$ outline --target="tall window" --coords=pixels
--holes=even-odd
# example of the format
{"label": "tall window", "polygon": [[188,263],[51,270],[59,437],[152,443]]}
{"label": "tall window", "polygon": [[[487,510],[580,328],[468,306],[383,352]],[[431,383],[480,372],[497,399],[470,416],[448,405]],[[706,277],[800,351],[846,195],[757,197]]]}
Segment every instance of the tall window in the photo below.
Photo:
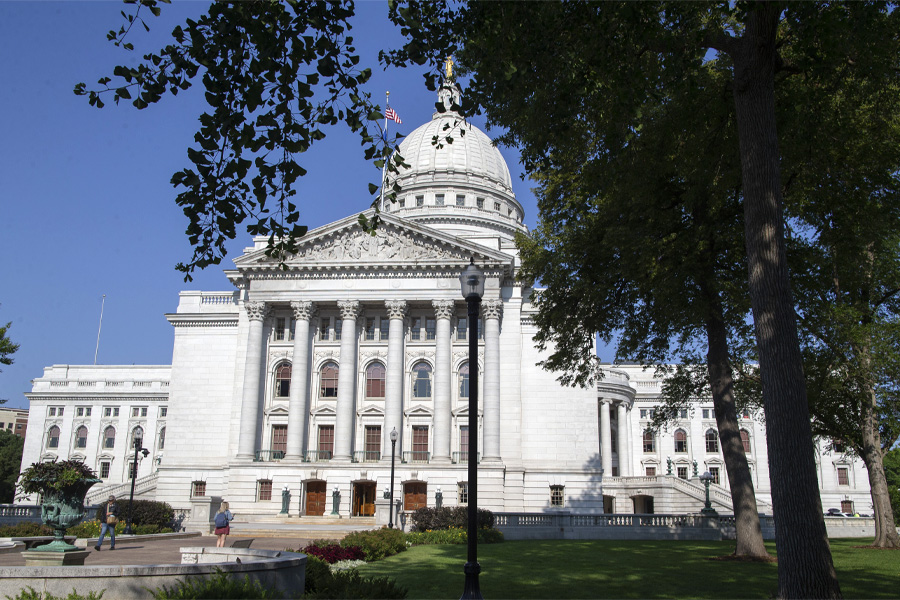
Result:
{"label": "tall window", "polygon": [[427,399],[431,398],[432,369],[430,365],[421,361],[413,367],[413,397],[419,399]]}
{"label": "tall window", "polygon": [[844,486],[849,486],[849,469],[846,467],[838,467],[837,470],[838,480],[838,484]]}
{"label": "tall window", "polygon": [[322,366],[320,377],[321,384],[320,397],[329,398],[337,398],[338,384],[339,368],[337,364],[333,362],[329,362]]}
{"label": "tall window", "polygon": [[100,478],[105,479],[109,477],[111,463],[108,461],[102,461],[100,464]]}
{"label": "tall window", "polygon": [[58,448],[59,444],[60,428],[54,425],[48,430],[48,435],[47,448]]}
{"label": "tall window", "polygon": [[833,439],[832,446],[833,452],[838,453],[845,453],[845,446],[843,440],[839,439]]}
{"label": "tall window", "polygon": [[160,430],[159,435],[159,441],[158,448],[159,450],[163,450],[165,445],[165,442],[166,428],[164,427]]}
{"label": "tall window", "polygon": [[290,385],[291,381],[292,367],[290,363],[283,363],[276,368],[275,379],[275,397],[288,397],[290,392]]}
{"label": "tall window", "polygon": [[459,396],[461,399],[465,398],[469,398],[469,383],[470,379],[469,374],[469,367],[468,363],[465,363],[459,367]]}
{"label": "tall window", "polygon": [[116,431],[114,427],[108,426],[104,431],[104,448],[109,449],[114,448],[115,444]]}
{"label": "tall window", "polygon": [[329,317],[322,317],[320,321],[319,336],[320,340],[325,341],[330,340],[331,334],[331,323]]}
{"label": "tall window", "polygon": [[331,458],[334,446],[334,425],[319,425],[318,448],[321,458]]}
{"label": "tall window", "polygon": [[460,429],[460,459],[459,459],[461,463],[468,461],[469,439],[469,426],[461,426]]}
{"label": "tall window", "polygon": [[366,398],[385,398],[385,379],[386,373],[384,365],[379,362],[374,362],[369,365],[366,370]]}
{"label": "tall window", "polygon": [[687,435],[685,431],[681,429],[675,431],[674,439],[675,449],[675,453],[687,453]]}
{"label": "tall window", "polygon": [[380,327],[380,339],[384,341],[389,339],[390,320],[385,317],[381,317],[379,325]]}
{"label": "tall window", "polygon": [[436,337],[436,320],[432,318],[426,318],[426,340],[434,340]]}
{"label": "tall window", "polygon": [[280,341],[285,340],[286,323],[286,319],[282,317],[275,318],[274,338],[276,341]]}
{"label": "tall window", "polygon": [[286,450],[288,428],[287,425],[272,425],[272,436],[271,449],[273,453],[272,458],[283,458],[285,454]]}
{"label": "tall window", "polygon": [[87,437],[88,431],[85,426],[80,426],[76,432],[75,447],[81,449],[86,448]]}
{"label": "tall window", "polygon": [[426,462],[428,459],[428,426],[412,426],[412,462]]}
{"label": "tall window", "polygon": [[460,317],[457,321],[457,340],[462,341],[467,339],[467,327],[468,319],[465,317]]}
{"label": "tall window", "polygon": [[343,325],[343,319],[336,319],[335,323],[334,332],[334,339],[337,341],[341,340],[342,331]]}
{"label": "tall window", "polygon": [[272,499],[272,480],[258,480],[258,486],[257,501],[268,501]]}
{"label": "tall window", "polygon": [[712,476],[712,483],[720,484],[720,471],[719,467],[709,467],[709,471]]}
{"label": "tall window", "polygon": [[456,197],[456,206],[464,206],[465,204],[465,196],[463,195],[457,194]]}
{"label": "tall window", "polygon": [[370,461],[376,461],[380,459],[381,437],[381,426],[365,426],[365,460]]}
{"label": "tall window", "polygon": [[438,206],[443,206],[444,204],[444,194],[436,194],[435,197],[435,205]]}
{"label": "tall window", "polygon": [[611,450],[612,454],[618,454],[618,447],[617,428],[612,426],[610,432]]}
{"label": "tall window", "polygon": [[458,482],[458,504],[463,505],[467,505],[468,501],[468,482]]}
{"label": "tall window", "polygon": [[745,453],[750,453],[751,451],[750,435],[748,431],[744,429],[740,429],[740,434],[741,442]]}
{"label": "tall window", "polygon": [[375,326],[376,322],[374,317],[366,318],[365,331],[365,339],[370,341],[375,340],[375,336],[376,328]]}
{"label": "tall window", "polygon": [[706,453],[718,453],[719,449],[718,438],[717,431],[710,429],[705,432],[705,437]]}
{"label": "tall window", "polygon": [[410,336],[410,340],[421,340],[422,317],[414,317],[411,319]]}
{"label": "tall window", "polygon": [[550,485],[550,506],[555,507],[564,507],[565,490],[564,486],[558,485]]}
{"label": "tall window", "polygon": [[655,437],[653,432],[649,430],[645,430],[643,437],[643,453],[651,453],[655,452]]}

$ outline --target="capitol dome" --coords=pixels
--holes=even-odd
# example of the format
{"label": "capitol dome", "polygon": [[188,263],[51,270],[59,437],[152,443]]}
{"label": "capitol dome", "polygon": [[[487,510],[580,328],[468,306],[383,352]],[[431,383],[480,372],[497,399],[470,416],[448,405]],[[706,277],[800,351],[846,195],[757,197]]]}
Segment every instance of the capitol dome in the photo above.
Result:
{"label": "capitol dome", "polygon": [[457,112],[450,110],[451,103],[459,101],[459,89],[454,82],[442,86],[437,96],[448,110],[434,113],[431,120],[417,128],[400,143],[399,152],[409,168],[402,168],[396,180],[402,188],[395,203],[386,203],[385,210],[415,221],[432,226],[456,235],[479,234],[486,230],[511,238],[516,231],[524,231],[524,211],[513,193],[510,172],[501,153],[484,132],[465,121]]}

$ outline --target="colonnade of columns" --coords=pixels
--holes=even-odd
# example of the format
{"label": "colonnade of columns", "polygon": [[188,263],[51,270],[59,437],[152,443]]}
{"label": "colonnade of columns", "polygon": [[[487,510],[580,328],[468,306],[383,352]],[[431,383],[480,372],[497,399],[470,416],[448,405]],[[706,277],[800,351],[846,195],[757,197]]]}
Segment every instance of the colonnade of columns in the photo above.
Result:
{"label": "colonnade of columns", "polygon": [[[353,435],[356,417],[359,343],[357,323],[362,314],[361,302],[337,301],[341,322],[341,335],[333,460],[348,463],[353,457]],[[432,462],[450,462],[452,433],[452,322],[457,306],[453,300],[434,300],[432,305],[436,319],[433,374]],[[258,425],[260,411],[265,402],[264,389],[260,379],[267,352],[264,323],[271,307],[262,302],[247,301],[244,306],[249,320],[246,344],[247,349],[241,407],[241,419],[237,459],[253,459],[260,443]],[[290,305],[296,323],[288,411],[288,432],[285,459],[300,459],[306,454],[309,413],[306,403],[311,379],[309,353],[313,333],[311,322],[316,314],[316,304],[310,301],[293,301]],[[499,341],[502,300],[483,300],[484,346],[484,386],[480,404],[483,412],[484,460],[500,460],[500,372]],[[389,456],[391,449],[389,434],[395,428],[402,436],[405,359],[405,320],[409,307],[405,300],[386,300],[385,305],[389,321],[385,381],[384,422],[382,430],[382,456]]]}
{"label": "colonnade of columns", "polygon": [[[631,476],[632,472],[630,430],[627,426],[627,405],[623,402],[618,402],[616,406],[617,414],[617,440],[618,472],[619,476]],[[600,407],[601,468],[608,477],[612,475],[612,451],[611,418],[610,412],[612,403],[601,399]]]}

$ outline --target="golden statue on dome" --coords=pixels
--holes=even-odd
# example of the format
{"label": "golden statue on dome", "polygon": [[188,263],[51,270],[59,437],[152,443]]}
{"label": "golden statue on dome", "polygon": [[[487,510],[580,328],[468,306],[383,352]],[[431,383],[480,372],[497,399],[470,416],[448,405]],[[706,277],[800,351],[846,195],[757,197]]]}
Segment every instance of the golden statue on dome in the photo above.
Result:
{"label": "golden statue on dome", "polygon": [[453,66],[454,62],[450,56],[447,56],[445,62],[445,79],[448,81],[452,81],[453,77]]}

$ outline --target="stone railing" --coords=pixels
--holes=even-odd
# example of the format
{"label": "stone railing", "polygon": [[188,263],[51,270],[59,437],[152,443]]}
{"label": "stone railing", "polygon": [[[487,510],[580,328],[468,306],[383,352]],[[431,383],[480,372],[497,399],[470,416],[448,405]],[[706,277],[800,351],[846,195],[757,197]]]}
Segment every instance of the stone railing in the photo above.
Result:
{"label": "stone railing", "polygon": [[[114,495],[120,500],[125,497],[130,495],[131,487],[131,481],[127,481],[123,483],[99,487],[96,486],[87,493],[85,500],[85,505],[93,505],[101,503],[110,495]],[[135,497],[144,493],[155,489],[157,485],[158,473],[153,473],[140,478],[135,481]]]}
{"label": "stone railing", "polygon": [[41,522],[41,509],[39,505],[26,505],[4,505],[0,506],[0,525],[10,525],[25,521],[32,522]]}

